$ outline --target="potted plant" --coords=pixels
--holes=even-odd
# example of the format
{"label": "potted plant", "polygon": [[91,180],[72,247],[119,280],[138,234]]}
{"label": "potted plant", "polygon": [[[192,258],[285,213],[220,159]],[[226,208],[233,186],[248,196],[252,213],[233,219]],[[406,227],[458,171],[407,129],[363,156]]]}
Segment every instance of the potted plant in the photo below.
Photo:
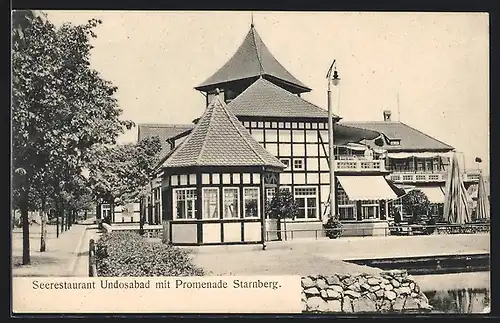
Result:
{"label": "potted plant", "polygon": [[342,232],[342,224],[338,218],[336,218],[330,217],[327,222],[323,224],[325,231],[326,236],[330,238],[331,239],[335,239],[341,236]]}

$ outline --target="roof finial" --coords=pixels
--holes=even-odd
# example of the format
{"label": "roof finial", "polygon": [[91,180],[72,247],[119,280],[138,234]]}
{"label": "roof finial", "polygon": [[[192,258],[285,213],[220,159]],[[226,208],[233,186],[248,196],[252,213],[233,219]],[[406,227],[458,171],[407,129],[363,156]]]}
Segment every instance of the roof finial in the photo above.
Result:
{"label": "roof finial", "polygon": [[254,26],[253,12],[251,12],[251,28],[255,27]]}
{"label": "roof finial", "polygon": [[215,88],[217,89],[215,90],[217,95],[220,94],[220,89],[219,88]]}

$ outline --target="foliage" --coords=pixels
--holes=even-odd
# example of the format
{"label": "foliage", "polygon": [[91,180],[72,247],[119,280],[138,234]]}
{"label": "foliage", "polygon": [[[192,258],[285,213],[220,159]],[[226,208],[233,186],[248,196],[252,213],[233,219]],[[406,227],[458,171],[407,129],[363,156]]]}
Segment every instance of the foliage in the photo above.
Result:
{"label": "foliage", "polygon": [[204,271],[193,264],[188,252],[177,247],[161,243],[151,242],[142,237],[138,234],[133,232],[118,232],[105,233],[96,243],[96,258],[98,275],[106,277],[121,277],[125,276],[132,277],[159,276],[202,276]]}
{"label": "foliage", "polygon": [[156,136],[145,138],[136,144],[130,144],[116,145],[111,147],[103,146],[98,148],[95,152],[95,158],[90,164],[90,174],[89,183],[96,198],[102,201],[122,205],[135,200],[142,194],[146,194],[143,189],[149,183],[152,173],[158,162],[158,154],[161,149],[160,139]]}
{"label": "foliage", "polygon": [[289,218],[293,219],[298,216],[299,211],[297,202],[295,200],[292,193],[286,189],[280,189],[269,202],[267,200],[266,211],[270,219],[282,219]]}
{"label": "foliage", "polygon": [[[13,194],[14,208],[20,209],[23,219],[27,219],[27,208],[39,207],[41,201],[59,205],[58,211],[64,206],[74,208],[70,203],[85,195],[81,193],[82,183],[74,183],[74,178],[80,174],[82,166],[91,159],[94,145],[114,144],[118,135],[133,126],[133,122],[120,120],[121,111],[114,96],[117,88],[102,78],[98,72],[90,67],[91,38],[97,37],[93,31],[101,21],[93,19],[82,25],[74,25],[67,23],[58,28],[50,22],[43,13],[31,11],[14,11],[12,17],[12,138]],[[23,220],[23,264],[29,264],[29,231],[26,220]]]}
{"label": "foliage", "polygon": [[325,232],[326,236],[332,239],[340,237],[342,233],[342,223],[338,219],[330,217],[327,222],[323,224],[324,229],[325,227]]}
{"label": "foliage", "polygon": [[419,190],[412,190],[402,198],[403,209],[406,214],[412,214],[413,218],[420,216],[418,215],[423,215],[427,214],[430,208],[430,203],[428,198],[425,193]]}

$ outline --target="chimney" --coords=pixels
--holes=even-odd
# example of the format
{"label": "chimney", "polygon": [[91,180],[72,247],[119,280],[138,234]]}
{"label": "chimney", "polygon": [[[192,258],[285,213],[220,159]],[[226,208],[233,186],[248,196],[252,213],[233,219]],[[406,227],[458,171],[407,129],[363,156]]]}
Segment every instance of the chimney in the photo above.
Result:
{"label": "chimney", "polygon": [[389,110],[384,110],[383,113],[384,121],[389,122],[387,121],[391,121],[391,111]]}

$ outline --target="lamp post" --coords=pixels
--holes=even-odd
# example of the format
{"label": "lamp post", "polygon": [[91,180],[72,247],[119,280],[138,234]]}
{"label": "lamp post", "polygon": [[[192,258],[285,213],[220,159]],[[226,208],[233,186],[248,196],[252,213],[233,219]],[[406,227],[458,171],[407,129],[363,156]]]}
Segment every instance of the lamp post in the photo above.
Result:
{"label": "lamp post", "polygon": [[480,163],[482,163],[482,159],[480,157],[476,157],[475,160],[475,161],[477,164],[478,171],[480,171]]}
{"label": "lamp post", "polygon": [[[331,102],[331,87],[332,83],[336,88],[339,84],[340,80],[338,73],[336,69],[336,60],[334,60],[329,69],[327,75],[328,86],[327,89],[328,120],[329,148],[329,169],[330,191],[330,217],[333,218],[336,216],[335,189],[335,170],[334,141],[334,129],[333,114],[333,110]],[[332,67],[333,69],[333,78],[332,75]]]}

